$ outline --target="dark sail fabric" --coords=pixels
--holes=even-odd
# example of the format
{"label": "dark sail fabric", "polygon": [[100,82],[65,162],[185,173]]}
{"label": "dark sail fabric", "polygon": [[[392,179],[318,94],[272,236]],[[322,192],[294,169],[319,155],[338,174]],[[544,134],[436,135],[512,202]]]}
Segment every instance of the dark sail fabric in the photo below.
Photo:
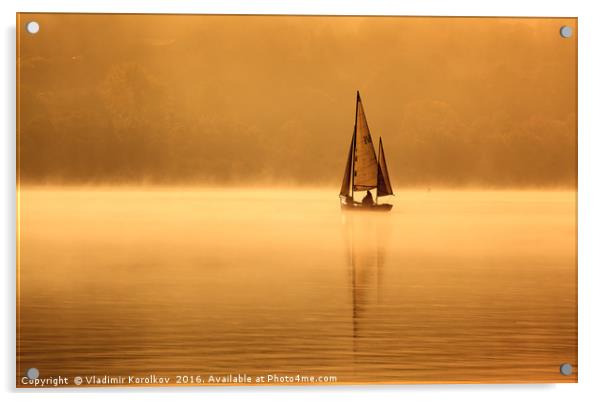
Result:
{"label": "dark sail fabric", "polygon": [[352,159],[354,144],[354,135],[352,138],[349,151],[343,179],[340,191],[340,195],[346,197],[350,196],[351,188],[350,183],[351,185],[351,177]]}
{"label": "dark sail fabric", "polygon": [[382,144],[382,139],[379,139],[379,145],[378,168],[378,177],[377,196],[383,196],[392,195],[393,193],[392,187],[390,181],[384,152],[384,148]]}
{"label": "dark sail fabric", "polygon": [[353,189],[355,191],[360,191],[369,190],[377,187],[377,160],[375,151],[360,97],[358,91],[357,98],[356,124],[355,137],[355,148],[354,171],[355,175]]}

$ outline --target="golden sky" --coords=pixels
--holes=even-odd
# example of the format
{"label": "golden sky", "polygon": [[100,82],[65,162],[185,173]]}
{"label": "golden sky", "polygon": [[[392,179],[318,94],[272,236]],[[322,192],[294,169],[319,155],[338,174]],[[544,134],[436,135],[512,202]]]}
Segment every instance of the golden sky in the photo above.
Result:
{"label": "golden sky", "polygon": [[[345,17],[41,14],[21,14],[18,26],[19,149],[21,178],[26,182],[80,183],[145,182],[170,183],[272,183],[339,186],[354,125],[355,91],[360,90],[372,136],[383,139],[393,185],[576,186],[577,134],[577,19],[539,18]],[[25,33],[24,24],[31,19],[41,23],[37,35]],[[565,40],[558,35],[562,24],[574,27],[575,36]]]}

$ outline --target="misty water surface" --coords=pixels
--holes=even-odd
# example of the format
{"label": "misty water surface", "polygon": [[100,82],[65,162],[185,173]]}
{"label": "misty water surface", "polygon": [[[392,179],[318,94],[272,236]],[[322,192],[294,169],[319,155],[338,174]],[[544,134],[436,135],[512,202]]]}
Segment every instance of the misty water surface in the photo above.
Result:
{"label": "misty water surface", "polygon": [[557,366],[567,361],[577,369],[576,192],[567,191],[401,191],[391,200],[395,205],[391,213],[340,213],[336,191],[318,190],[75,188],[25,187],[20,190],[20,229],[18,378],[32,365],[39,369],[42,377],[54,375],[157,374],[169,375],[272,374],[336,375],[339,383],[366,382],[541,382],[576,381],[576,374],[561,377]]}

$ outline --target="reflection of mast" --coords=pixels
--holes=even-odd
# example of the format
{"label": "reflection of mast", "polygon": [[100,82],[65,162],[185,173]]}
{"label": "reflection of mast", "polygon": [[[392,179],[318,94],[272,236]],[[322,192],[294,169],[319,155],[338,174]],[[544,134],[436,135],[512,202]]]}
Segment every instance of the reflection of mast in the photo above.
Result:
{"label": "reflection of mast", "polygon": [[382,232],[378,230],[377,235],[377,241],[376,256],[377,260],[376,265],[376,284],[377,302],[378,306],[382,304],[383,291],[382,290],[383,272],[383,268],[385,261],[385,245],[384,247],[385,239],[381,237]]}
{"label": "reflection of mast", "polygon": [[355,263],[353,255],[353,226],[354,225],[350,226],[351,236],[350,258],[351,266],[351,292],[352,312],[353,334],[353,352],[355,352],[355,339],[357,336],[357,327],[356,323],[357,317],[357,298],[355,294],[356,285],[355,280]]}

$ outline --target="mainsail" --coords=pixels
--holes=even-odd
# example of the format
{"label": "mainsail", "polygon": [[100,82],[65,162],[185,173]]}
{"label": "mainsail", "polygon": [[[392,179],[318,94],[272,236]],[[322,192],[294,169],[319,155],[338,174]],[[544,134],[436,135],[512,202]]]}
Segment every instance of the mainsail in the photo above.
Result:
{"label": "mainsail", "polygon": [[355,142],[354,176],[353,185],[353,191],[366,191],[377,187],[377,159],[371,136],[359,93],[357,91],[356,112],[356,125],[354,138]]}
{"label": "mainsail", "polygon": [[384,148],[382,142],[382,138],[379,138],[379,145],[378,168],[378,177],[377,192],[377,196],[382,196],[393,195],[393,192],[389,177],[384,151]]}

